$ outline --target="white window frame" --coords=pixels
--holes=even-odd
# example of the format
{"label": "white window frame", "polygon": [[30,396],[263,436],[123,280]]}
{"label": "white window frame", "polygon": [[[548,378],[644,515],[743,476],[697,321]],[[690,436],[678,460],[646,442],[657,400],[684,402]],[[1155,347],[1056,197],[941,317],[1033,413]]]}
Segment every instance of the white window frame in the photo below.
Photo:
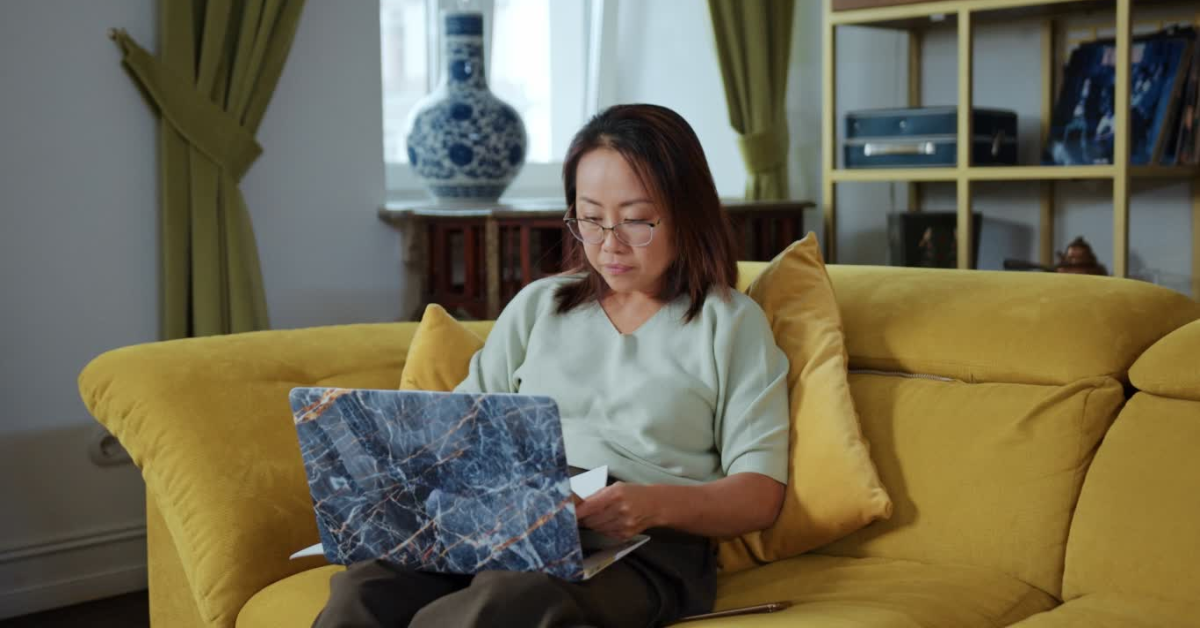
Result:
{"label": "white window frame", "polygon": [[[616,1],[612,0],[585,0],[582,6],[568,3],[551,2],[552,19],[574,24],[582,17],[588,41],[581,57],[558,54],[551,57],[552,85],[565,87],[554,92],[574,92],[579,94],[585,121],[612,100],[614,77],[613,64],[602,61],[615,58]],[[505,192],[504,198],[561,197],[563,193],[561,179],[562,155],[556,161],[547,163],[526,163]],[[427,94],[436,87],[441,77],[440,11],[457,5],[451,0],[425,0],[427,23]],[[390,201],[417,200],[430,197],[420,179],[406,162],[385,162],[386,199]],[[474,0],[473,9],[483,12],[485,25],[484,44],[489,66],[493,57],[491,53],[493,0]],[[555,46],[556,40],[569,36],[560,29],[551,29],[551,49],[572,51],[572,46]],[[566,130],[562,122],[555,124],[555,133],[574,133],[574,129]],[[493,75],[489,67],[488,76]]]}

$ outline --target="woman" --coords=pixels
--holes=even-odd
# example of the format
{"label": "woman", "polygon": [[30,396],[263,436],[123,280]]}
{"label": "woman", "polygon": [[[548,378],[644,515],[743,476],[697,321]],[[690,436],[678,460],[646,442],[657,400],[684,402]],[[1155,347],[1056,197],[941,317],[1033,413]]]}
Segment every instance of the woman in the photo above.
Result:
{"label": "woman", "polygon": [[763,312],[751,299],[736,291],[735,237],[720,204],[700,143],[689,125],[675,112],[652,104],[612,106],[588,122],[572,141],[563,169],[568,227],[579,243],[573,272],[531,283],[503,310],[483,349],[474,356],[458,392],[504,392],[550,396],[559,405],[567,460],[574,469],[607,465],[616,481],[576,506],[579,525],[622,539],[646,531],[652,539],[626,558],[584,583],[571,583],[539,573],[490,571],[464,576],[406,571],[380,562],[360,563],[331,579],[331,600],[315,626],[651,626],[711,610],[715,591],[715,554],[708,537],[732,536],[770,526],[781,506],[787,469],[787,360],[773,339]]}

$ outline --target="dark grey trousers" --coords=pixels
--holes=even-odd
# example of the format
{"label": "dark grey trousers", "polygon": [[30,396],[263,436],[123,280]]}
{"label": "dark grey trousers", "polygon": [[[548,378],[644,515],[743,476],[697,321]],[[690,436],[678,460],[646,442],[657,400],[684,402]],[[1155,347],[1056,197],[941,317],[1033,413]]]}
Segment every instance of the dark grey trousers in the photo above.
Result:
{"label": "dark grey trousers", "polygon": [[716,591],[716,555],[710,540],[667,529],[647,530],[652,540],[590,580],[574,584],[542,573],[487,571],[474,575],[449,575],[406,570],[378,561],[361,562],[331,577],[331,598],[314,623],[314,628],[492,627],[547,628],[591,626],[624,628],[665,625],[686,615],[710,612]]}

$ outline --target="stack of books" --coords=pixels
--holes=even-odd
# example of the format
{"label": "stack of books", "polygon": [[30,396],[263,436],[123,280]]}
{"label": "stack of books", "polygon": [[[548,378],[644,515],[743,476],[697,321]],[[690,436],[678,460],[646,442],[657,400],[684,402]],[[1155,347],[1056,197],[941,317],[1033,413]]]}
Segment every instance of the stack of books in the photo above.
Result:
{"label": "stack of books", "polygon": [[[1200,51],[1194,27],[1175,27],[1151,34],[1135,37],[1131,49],[1130,114],[1131,165],[1200,165]],[[1113,163],[1116,48],[1113,40],[1101,40],[1083,44],[1073,50],[1064,72],[1064,80],[1053,111],[1050,136],[1042,162],[1053,165],[1088,165]]]}

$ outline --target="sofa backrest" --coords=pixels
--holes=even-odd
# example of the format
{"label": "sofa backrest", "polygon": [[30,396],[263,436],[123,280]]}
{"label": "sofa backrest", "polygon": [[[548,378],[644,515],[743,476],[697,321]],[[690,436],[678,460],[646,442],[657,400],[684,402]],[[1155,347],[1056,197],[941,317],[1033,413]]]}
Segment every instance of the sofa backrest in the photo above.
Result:
{"label": "sofa backrest", "polygon": [[1069,599],[1092,593],[1113,593],[1200,602],[1200,367],[1200,320],[1169,334],[1144,353],[1130,369],[1130,381],[1139,390],[1124,407],[1099,448],[1083,486],[1067,544],[1064,598]]}
{"label": "sofa backrest", "polygon": [[1125,401],[1123,384],[1135,359],[1159,338],[1200,314],[1195,303],[1179,294],[1146,283],[1103,277],[832,265],[829,269],[842,313],[852,374],[851,386],[873,457],[894,504],[894,515],[817,551],[821,553],[971,564],[1007,573],[1057,596],[1061,594],[1065,548],[1072,513],[1093,452]]}
{"label": "sofa backrest", "polygon": [[935,374],[971,382],[1001,382],[1060,385],[1091,377],[1108,376],[1127,382],[1127,371],[1137,357],[1163,336],[1200,316],[1200,305],[1179,293],[1144,282],[1106,277],[1030,272],[972,271],[831,265],[829,269],[842,310],[852,368]]}

